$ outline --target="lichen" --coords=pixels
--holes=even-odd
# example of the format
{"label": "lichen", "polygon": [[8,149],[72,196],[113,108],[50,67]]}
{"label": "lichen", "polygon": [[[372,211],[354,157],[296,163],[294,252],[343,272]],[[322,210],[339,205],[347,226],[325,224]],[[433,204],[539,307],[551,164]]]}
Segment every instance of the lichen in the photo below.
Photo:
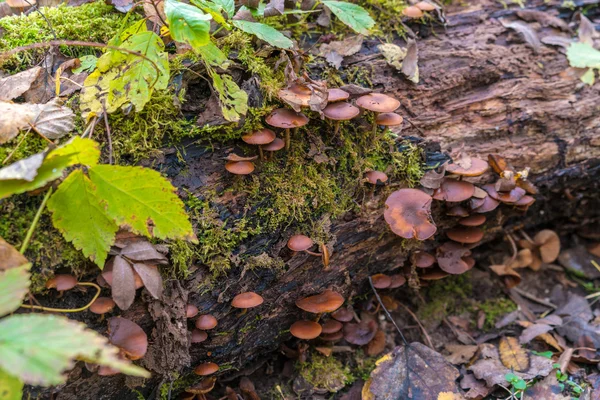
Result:
{"label": "lichen", "polygon": [[306,362],[296,364],[301,377],[314,387],[319,389],[326,390],[330,392],[336,392],[346,385],[351,384],[354,380],[350,367],[345,365],[334,357],[325,357],[317,354],[313,354],[310,360]]}
{"label": "lichen", "polygon": [[[3,33],[0,37],[0,53],[18,47],[36,43],[41,43],[56,39],[71,40],[105,43],[118,32],[124,18],[124,14],[118,12],[111,6],[100,1],[72,7],[62,4],[55,7],[41,7],[39,11],[21,15],[5,17],[0,20],[0,29]],[[10,58],[2,65],[6,70],[21,71],[38,62],[44,56],[46,49],[38,49],[16,54]],[[60,46],[60,52],[69,57],[79,57],[86,54],[93,54],[99,49],[90,47]],[[129,20],[140,18],[133,15]]]}

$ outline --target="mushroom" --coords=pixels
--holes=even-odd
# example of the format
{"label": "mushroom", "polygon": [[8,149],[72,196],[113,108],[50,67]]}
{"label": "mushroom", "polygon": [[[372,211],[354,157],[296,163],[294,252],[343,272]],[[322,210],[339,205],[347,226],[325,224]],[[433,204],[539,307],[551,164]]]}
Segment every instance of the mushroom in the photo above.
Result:
{"label": "mushroom", "polygon": [[430,220],[431,197],[422,191],[415,189],[401,189],[392,193],[387,199],[385,204],[386,208],[383,216],[393,232],[397,235],[407,239],[425,240],[434,235],[436,231],[436,227]]}
{"label": "mushroom", "polygon": [[98,314],[103,316],[103,315],[112,311],[116,304],[111,298],[107,297],[99,297],[90,305],[89,310],[93,313]]}
{"label": "mushroom", "polygon": [[186,392],[192,394],[192,396],[190,399],[196,398],[198,400],[207,400],[205,395],[213,390],[216,382],[216,377],[210,377],[202,380],[197,384],[185,389]]}
{"label": "mushroom", "polygon": [[344,335],[342,330],[339,331],[334,333],[328,334],[322,334],[319,338],[325,341],[329,341],[333,342],[338,341],[342,339]]}
{"label": "mushroom", "polygon": [[390,289],[394,289],[399,287],[405,284],[406,282],[406,278],[401,274],[390,275],[391,282],[389,287],[388,288]]}
{"label": "mushroom", "polygon": [[341,308],[331,313],[331,316],[338,321],[343,322],[349,322],[353,320],[354,318],[354,313],[351,309],[347,308]]}
{"label": "mushroom", "polygon": [[37,1],[35,0],[6,0],[6,2],[10,8],[20,10],[18,11],[23,12],[26,11],[24,10],[36,5]]}
{"label": "mushroom", "polygon": [[432,266],[436,261],[435,257],[432,255],[426,252],[422,251],[417,251],[412,254],[411,258],[412,262],[416,267],[421,268],[428,268]]}
{"label": "mushroom", "polygon": [[294,252],[304,252],[308,254],[322,258],[325,268],[327,268],[329,264],[329,260],[330,256],[329,252],[325,244],[321,244],[322,253],[313,252],[309,250],[315,243],[308,237],[304,235],[298,234],[300,235],[294,235],[288,240],[287,245],[290,250]]}
{"label": "mushroom", "polygon": [[512,205],[523,211],[527,211],[527,210],[535,201],[535,200],[532,196],[526,195]]}
{"label": "mushroom", "polygon": [[225,166],[225,169],[229,172],[236,175],[247,175],[253,172],[255,168],[253,163],[249,161],[228,161]]}
{"label": "mushroom", "polygon": [[127,319],[120,317],[113,317],[108,320],[108,325],[109,341],[114,345],[120,348],[125,357],[131,360],[137,360],[142,358],[146,353],[148,345],[148,341],[146,333],[135,323]]}
{"label": "mushroom", "polygon": [[280,108],[273,111],[266,119],[267,124],[276,127],[285,129],[285,139],[286,149],[289,150],[290,146],[290,129],[294,129],[306,125],[310,120],[303,114],[288,109]]}
{"label": "mushroom", "polygon": [[205,376],[213,374],[219,370],[219,366],[215,363],[211,362],[208,362],[200,364],[199,365],[195,367],[194,372],[196,375]]}
{"label": "mushroom", "polygon": [[275,152],[280,150],[284,148],[285,146],[285,142],[284,140],[279,138],[275,138],[274,141],[262,147],[263,151],[268,151],[270,154],[268,159],[272,159]]}
{"label": "mushroom", "polygon": [[337,88],[332,88],[328,89],[328,96],[327,101],[330,103],[346,100],[350,97],[349,93],[341,89]]}
{"label": "mushroom", "polygon": [[374,338],[378,328],[376,321],[363,319],[360,323],[347,323],[344,325],[343,332],[345,340],[352,344],[358,345],[362,346],[367,344]]}
{"label": "mushroom", "polygon": [[253,292],[246,292],[237,295],[233,298],[231,303],[232,307],[243,309],[247,309],[256,307],[262,304],[264,300],[261,296]]}
{"label": "mushroom", "polygon": [[388,182],[388,177],[384,172],[371,170],[372,171],[367,171],[364,175],[366,181],[372,185],[374,185],[373,187],[377,185],[384,185]]}
{"label": "mushroom", "polygon": [[384,289],[389,288],[392,282],[390,277],[384,274],[376,274],[370,277],[373,283],[373,286],[378,289]]}
{"label": "mushroom", "polygon": [[421,1],[414,5],[416,7],[423,11],[432,11],[436,10],[436,9],[435,5],[432,4],[425,1]]}
{"label": "mushroom", "polygon": [[469,216],[469,211],[464,207],[463,207],[459,205],[451,207],[446,214],[450,216],[465,217]]}
{"label": "mushroom", "polygon": [[322,333],[327,334],[335,333],[341,330],[343,326],[344,325],[340,322],[334,319],[331,319],[322,324]]}
{"label": "mushroom", "polygon": [[498,192],[494,184],[487,184],[482,186],[482,187],[488,194],[492,198],[501,202],[510,204],[515,203],[526,195],[526,191],[520,187],[515,187],[511,190],[506,192]]}
{"label": "mushroom", "polygon": [[203,314],[205,315],[201,315],[196,319],[195,324],[196,328],[202,330],[208,330],[213,329],[217,326],[218,322],[216,318],[212,315],[208,314]]}
{"label": "mushroom", "polygon": [[437,249],[437,254],[436,258],[439,266],[444,272],[451,274],[462,274],[470,269],[469,264],[465,261],[463,257],[467,257],[471,254],[470,250],[458,243],[452,242],[446,242]]}
{"label": "mushroom", "polygon": [[321,325],[316,322],[303,320],[301,320],[293,323],[290,328],[290,333],[295,337],[301,339],[309,340],[314,339],[320,335],[322,331]]}
{"label": "mushroom", "polygon": [[485,223],[487,218],[483,215],[472,215],[464,218],[462,218],[457,222],[461,225],[469,227],[474,227],[479,226]]}
{"label": "mushroom", "polygon": [[402,10],[402,14],[407,17],[414,19],[423,17],[423,13],[421,9],[415,6],[408,6]]}
{"label": "mushroom", "polygon": [[543,263],[551,263],[555,261],[560,253],[560,238],[553,230],[542,230],[535,235],[533,239],[522,240],[518,242],[520,246],[531,251],[533,259],[530,265],[530,268],[537,272]]}
{"label": "mushroom", "polygon": [[473,244],[478,242],[482,239],[484,235],[484,231],[477,227],[457,227],[446,231],[447,236],[453,241],[465,244]]}
{"label": "mushroom", "polygon": [[320,294],[307,297],[296,301],[296,306],[307,312],[318,314],[332,312],[338,309],[344,302],[344,298],[339,294],[329,289],[328,289]]}
{"label": "mushroom", "polygon": [[250,133],[246,135],[242,136],[242,140],[246,143],[252,145],[257,145],[259,149],[259,156],[262,161],[264,157],[262,145],[266,145],[273,142],[276,138],[275,133],[269,129],[265,128]]}
{"label": "mushroom", "polygon": [[494,199],[488,195],[481,199],[475,198],[470,199],[470,203],[471,209],[477,213],[484,213],[491,212],[499,206],[500,202]]}
{"label": "mushroom", "polygon": [[281,89],[278,93],[278,97],[285,102],[302,107],[309,107],[312,94],[311,89],[304,85],[293,84],[286,89]]}
{"label": "mushroom", "polygon": [[439,188],[434,191],[433,198],[437,200],[449,202],[461,202],[471,198],[475,191],[475,187],[472,183],[468,182],[445,178],[442,182]]}
{"label": "mushroom", "polygon": [[260,398],[253,383],[249,378],[244,376],[245,377],[242,377],[239,384],[239,388],[243,394],[243,398],[249,400],[260,400]]}
{"label": "mushroom", "polygon": [[463,176],[470,177],[474,177],[479,176],[486,172],[489,168],[489,165],[487,161],[478,158],[472,157],[468,157],[469,162],[459,162],[451,164],[446,164],[446,171],[453,174]]}
{"label": "mushroom", "polygon": [[444,271],[436,269],[432,270],[427,272],[427,273],[420,276],[420,279],[425,281],[438,280],[442,279],[450,275],[450,274]]}
{"label": "mushroom", "polygon": [[375,335],[373,339],[367,344],[366,350],[366,354],[371,357],[377,356],[384,351],[386,344],[386,338],[385,334],[382,330],[378,330]]}
{"label": "mushroom", "polygon": [[186,318],[190,319],[191,318],[195,317],[198,313],[199,310],[198,309],[195,305],[191,304],[187,304],[186,307]]}
{"label": "mushroom", "polygon": [[374,137],[377,130],[377,114],[382,113],[389,113],[393,112],[400,106],[400,102],[396,99],[387,95],[379,93],[370,93],[360,97],[356,100],[356,104],[363,109],[371,111],[375,113],[375,117],[373,121],[373,135]]}
{"label": "mushroom", "polygon": [[376,124],[380,126],[390,127],[394,126],[398,126],[402,125],[403,121],[403,117],[398,114],[394,113],[382,113],[376,116]]}
{"label": "mushroom", "polygon": [[46,288],[49,289],[53,288],[60,292],[59,296],[62,296],[63,292],[70,290],[78,284],[77,279],[73,276],[69,274],[55,274],[54,277],[48,280],[45,285]]}
{"label": "mushroom", "polygon": [[348,103],[344,102],[335,102],[327,105],[322,111],[325,117],[331,120],[335,121],[334,127],[334,131],[333,135],[335,136],[338,134],[341,121],[345,121],[350,120],[354,118],[360,114],[360,110],[356,107]]}
{"label": "mushroom", "polygon": [[208,334],[204,331],[199,329],[193,329],[191,333],[191,343],[199,343],[203,342],[208,338]]}

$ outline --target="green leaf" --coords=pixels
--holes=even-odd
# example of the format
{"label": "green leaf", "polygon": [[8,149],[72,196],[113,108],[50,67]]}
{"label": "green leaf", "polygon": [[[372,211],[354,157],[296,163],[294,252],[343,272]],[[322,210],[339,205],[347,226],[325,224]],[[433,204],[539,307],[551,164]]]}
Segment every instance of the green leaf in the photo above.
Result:
{"label": "green leaf", "polygon": [[591,86],[594,85],[595,81],[595,72],[593,68],[589,68],[580,78],[582,82]]}
{"label": "green leaf", "polygon": [[578,68],[600,68],[600,51],[597,50],[590,45],[585,43],[581,43],[573,43],[568,47],[567,52],[567,57],[571,66]]}
{"label": "green leaf", "polygon": [[505,379],[506,381],[511,383],[519,379],[514,373],[508,373],[505,375]]}
{"label": "green leaf", "polygon": [[22,400],[23,396],[22,397],[23,382],[19,379],[9,374],[0,367],[0,400]]}
{"label": "green leaf", "polygon": [[26,264],[22,266],[6,270],[0,271],[0,316],[8,314],[18,309],[22,302],[22,300],[29,290],[30,280],[29,281],[30,275],[29,270],[32,264]]}
{"label": "green leaf", "polygon": [[98,196],[106,202],[107,206],[106,213],[121,226],[125,226],[135,233],[164,239],[168,238],[179,239],[196,240],[182,201],[176,194],[173,185],[156,171],[147,168],[104,165],[99,165],[89,169],[90,178],[97,188]]}
{"label": "green leaf", "polygon": [[226,29],[230,29],[230,24],[227,22],[222,13],[224,11],[221,5],[211,1],[207,0],[191,0],[191,3],[206,13],[211,15],[214,21],[219,24],[224,26]]}
{"label": "green leaf", "polygon": [[165,5],[165,12],[171,35],[175,41],[189,43],[194,49],[206,45],[210,40],[210,24],[211,16],[204,14],[199,8],[174,0],[166,0]]}
{"label": "green leaf", "polygon": [[252,22],[241,20],[234,20],[233,23],[237,28],[247,33],[252,34],[265,41],[271,45],[279,48],[288,49],[293,47],[293,42],[288,38],[274,28],[268,25],[256,22]]}
{"label": "green leaf", "polygon": [[73,73],[80,73],[86,71],[93,71],[96,67],[96,66],[98,59],[96,56],[92,55],[84,55],[79,58],[80,62],[80,66],[77,68],[72,70]]}
{"label": "green leaf", "polygon": [[44,186],[48,183],[61,177],[65,169],[70,166],[81,164],[91,166],[95,165],[99,159],[100,153],[97,143],[90,139],[84,139],[76,137],[69,142],[50,152],[38,170],[36,176],[32,181],[18,180],[4,180],[0,186],[0,199],[7,197],[14,194],[22,193],[36,189]]}
{"label": "green leaf", "polygon": [[212,71],[211,76],[213,80],[213,86],[219,96],[219,100],[224,118],[229,121],[239,121],[241,115],[245,115],[248,109],[248,94],[240,88],[229,75],[223,74],[222,76]]}
{"label": "green leaf", "polygon": [[88,362],[105,365],[131,375],[146,377],[150,376],[148,372],[127,362],[118,359],[118,349],[108,343],[108,339],[93,331],[85,329],[85,325],[60,316],[40,314],[21,314],[8,317],[0,321],[0,368],[6,369],[29,385],[56,385],[65,381],[66,377],[63,372],[73,367],[75,358],[82,359]]}
{"label": "green leaf", "polygon": [[531,353],[535,355],[536,355],[550,359],[552,358],[553,354],[553,352],[551,351],[540,352],[534,351],[532,349]]}
{"label": "green leaf", "polygon": [[196,49],[203,60],[209,67],[218,67],[223,69],[227,69],[229,65],[229,61],[226,55],[211,41],[207,45],[199,47],[200,48]]}
{"label": "green leaf", "polygon": [[325,0],[321,2],[345,24],[351,28],[356,32],[362,34],[367,35],[369,31],[375,24],[375,22],[366,10],[360,6],[355,4],[341,1]]}
{"label": "green leaf", "polygon": [[213,0],[213,2],[221,7],[226,13],[229,18],[233,17],[235,13],[235,4],[234,0]]}
{"label": "green leaf", "polygon": [[526,383],[523,379],[519,378],[517,380],[513,382],[513,387],[518,390],[523,390],[527,388],[527,384]]}
{"label": "green leaf", "polygon": [[102,269],[118,228],[117,224],[105,214],[105,206],[95,187],[94,183],[80,170],[75,170],[60,185],[48,202],[47,207],[52,213],[52,220],[54,225],[63,235],[67,241],[72,242],[74,246],[98,265]]}

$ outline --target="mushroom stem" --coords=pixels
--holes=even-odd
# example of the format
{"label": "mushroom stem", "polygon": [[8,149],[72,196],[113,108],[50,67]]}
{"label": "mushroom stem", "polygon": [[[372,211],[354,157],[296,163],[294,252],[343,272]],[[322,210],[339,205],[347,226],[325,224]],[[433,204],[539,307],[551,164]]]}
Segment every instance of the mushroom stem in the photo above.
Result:
{"label": "mushroom stem", "polygon": [[262,162],[265,158],[264,157],[263,148],[262,150],[262,145],[260,145],[258,146],[260,159]]}
{"label": "mushroom stem", "polygon": [[285,132],[285,146],[286,150],[289,150],[291,145],[291,135],[290,130],[288,127]]}
{"label": "mushroom stem", "polygon": [[329,251],[324,243],[322,245],[321,243],[322,258],[324,266],[324,269],[327,270],[329,266],[330,259],[330,255]]}
{"label": "mushroom stem", "polygon": [[335,120],[334,129],[334,136],[337,136],[339,132],[340,124],[341,126],[341,121],[337,120],[336,122]]}
{"label": "mushroom stem", "polygon": [[305,250],[306,253],[311,255],[314,256],[318,257],[322,257],[322,253],[314,252],[307,250]]}
{"label": "mushroom stem", "polygon": [[378,114],[374,113],[374,117],[372,129],[372,139],[375,139],[377,131],[378,126],[377,123],[377,115]]}
{"label": "mushroom stem", "polygon": [[90,286],[94,287],[97,291],[91,301],[86,305],[82,307],[74,309],[69,309],[53,308],[41,306],[33,305],[21,305],[22,308],[33,309],[44,311],[63,313],[69,313],[80,312],[85,310],[89,308],[96,300],[100,296],[101,292],[101,288],[97,285],[91,282],[79,282],[78,285],[83,286]]}

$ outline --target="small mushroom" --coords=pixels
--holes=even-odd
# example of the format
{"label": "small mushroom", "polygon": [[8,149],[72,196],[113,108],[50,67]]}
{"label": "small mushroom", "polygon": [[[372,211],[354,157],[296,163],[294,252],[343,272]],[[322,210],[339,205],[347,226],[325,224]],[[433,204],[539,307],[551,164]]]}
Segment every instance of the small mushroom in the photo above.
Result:
{"label": "small mushroom", "polygon": [[402,14],[407,17],[410,18],[414,19],[423,17],[423,13],[421,9],[415,6],[408,6],[402,10]]}
{"label": "small mushroom", "polygon": [[484,231],[477,227],[459,227],[447,230],[446,232],[447,236],[453,241],[465,244],[473,244],[478,242],[482,239],[484,235]]}
{"label": "small mushroom", "polygon": [[448,210],[446,214],[450,216],[463,217],[467,217],[469,214],[469,209],[468,211],[465,207],[458,205],[452,207]]}
{"label": "small mushroom", "polygon": [[360,114],[360,110],[356,107],[348,103],[344,102],[337,102],[335,103],[331,103],[325,107],[322,111],[324,116],[329,119],[335,121],[334,126],[334,131],[333,135],[335,136],[338,134],[341,121],[345,121],[350,120],[354,118]]}
{"label": "small mushroom", "polygon": [[382,330],[378,330],[375,335],[373,339],[367,344],[365,353],[370,357],[374,357],[382,353],[385,349],[386,343],[386,338],[385,334]]}
{"label": "small mushroom", "polygon": [[521,198],[521,199],[514,203],[514,206],[523,211],[527,211],[527,210],[535,201],[535,200],[532,196],[526,195]]}
{"label": "small mushroom", "polygon": [[259,156],[250,156],[248,157],[244,156],[240,156],[234,153],[231,153],[224,157],[224,160],[229,161],[233,161],[237,162],[242,161],[253,161],[259,158],[257,157]]}
{"label": "small mushroom", "polygon": [[343,322],[349,322],[353,320],[354,318],[354,313],[351,309],[347,308],[341,308],[331,313],[331,316],[338,321]]}
{"label": "small mushroom", "polygon": [[444,271],[438,269],[434,269],[420,276],[420,280],[428,281],[435,280],[439,280],[444,278],[450,275],[450,274]]}
{"label": "small mushroom", "polygon": [[367,344],[374,338],[378,328],[376,321],[363,319],[360,323],[345,323],[343,330],[345,340],[352,344],[358,345],[362,346]]}
{"label": "small mushroom", "polygon": [[428,268],[432,267],[436,260],[434,256],[426,252],[422,251],[417,251],[412,254],[411,259],[414,265],[419,268]]}
{"label": "small mushroom", "polygon": [[242,136],[242,140],[246,143],[252,145],[257,145],[259,149],[259,155],[261,160],[265,159],[264,158],[263,150],[262,146],[273,142],[276,138],[275,133],[269,129],[265,128],[250,133],[246,135]]}
{"label": "small mushroom", "polygon": [[394,289],[399,287],[405,284],[406,282],[406,278],[401,274],[395,274],[390,276],[391,282],[389,287],[387,288],[391,289]]}
{"label": "small mushroom", "polygon": [[73,276],[69,274],[55,274],[54,277],[48,280],[45,285],[47,289],[53,288],[60,292],[66,291],[70,290],[75,287],[78,283],[77,279]]}
{"label": "small mushroom", "polygon": [[232,307],[243,309],[247,309],[256,307],[262,304],[265,300],[261,296],[253,292],[246,292],[237,295],[233,298],[231,303]]}
{"label": "small mushroom", "polygon": [[272,142],[266,145],[261,148],[265,151],[266,151],[270,152],[269,159],[273,159],[273,154],[278,151],[284,148],[285,146],[285,142],[284,140],[279,138],[274,138],[276,139]]}
{"label": "small mushroom", "polygon": [[203,342],[208,339],[208,334],[203,330],[197,329],[193,329],[191,333],[191,343],[199,343]]}
{"label": "small mushroom", "polygon": [[389,178],[388,177],[384,172],[371,170],[373,171],[367,171],[364,175],[366,181],[372,185],[384,185],[386,184]]}
{"label": "small mushroom", "polygon": [[430,220],[431,197],[424,192],[416,189],[401,189],[392,193],[387,199],[385,204],[386,208],[384,213],[384,217],[390,228],[395,234],[404,238],[409,239],[426,240],[435,234],[437,228]]}
{"label": "small mushroom", "polygon": [[187,304],[186,307],[186,318],[190,319],[191,318],[195,317],[198,313],[199,310],[198,309],[195,305],[191,304]]}
{"label": "small mushroom", "polygon": [[322,333],[327,334],[335,333],[341,330],[343,326],[344,325],[340,322],[334,319],[331,319],[322,324]]}
{"label": "small mushroom", "polygon": [[211,375],[218,371],[219,370],[219,366],[215,363],[211,362],[207,362],[199,365],[195,367],[194,372],[197,375],[204,376]]}
{"label": "small mushroom", "polygon": [[472,183],[445,178],[442,182],[439,188],[434,191],[433,198],[437,200],[449,202],[461,202],[470,199],[475,192],[475,187]]}
{"label": "small mushroom", "polygon": [[192,394],[192,396],[190,399],[196,398],[198,400],[206,400],[206,394],[211,392],[214,388],[216,381],[216,377],[209,377],[202,380],[198,383],[193,386],[189,387],[185,389],[186,392]]}
{"label": "small mushroom", "polygon": [[478,214],[480,215],[473,215],[463,218],[462,218],[457,222],[461,225],[469,227],[474,227],[482,225],[486,222],[486,218],[484,215]]}
{"label": "small mushroom", "polygon": [[317,338],[321,334],[322,330],[321,325],[316,322],[303,320],[301,320],[293,323],[290,328],[290,333],[295,337],[300,339],[309,340]]}
{"label": "small mushroom", "polygon": [[300,299],[296,301],[296,306],[307,312],[318,314],[332,312],[338,309],[344,302],[344,298],[339,294],[329,289],[328,289],[320,294]]}
{"label": "small mushroom", "polygon": [[10,8],[20,10],[18,11],[23,12],[27,9],[36,5],[37,1],[35,0],[6,0],[6,2]]}
{"label": "small mushroom", "polygon": [[398,126],[402,125],[403,121],[403,117],[398,114],[394,113],[382,113],[376,116],[376,124],[380,126],[390,127],[394,126]]}
{"label": "small mushroom", "polygon": [[228,161],[225,166],[225,169],[229,172],[236,175],[247,175],[253,172],[255,168],[253,163],[249,161]]}
{"label": "small mushroom", "polygon": [[388,288],[391,284],[391,278],[388,276],[384,274],[376,274],[370,277],[373,283],[373,286],[378,289],[384,289]]}
{"label": "small mushroom", "polygon": [[103,315],[112,311],[116,304],[111,298],[107,297],[99,297],[90,305],[89,310],[93,313]]}
{"label": "small mushroom", "polygon": [[458,243],[454,242],[447,242],[438,247],[436,257],[438,265],[445,273],[452,274],[462,274],[470,269],[469,264],[465,261],[463,257],[467,257],[471,254],[470,250]]}
{"label": "small mushroom", "polygon": [[306,125],[310,120],[303,114],[288,109],[280,108],[273,111],[266,119],[267,124],[276,127],[285,129],[285,139],[286,149],[289,150],[291,141],[290,136],[291,136],[290,129],[294,129]]}
{"label": "small mushroom", "polygon": [[322,251],[321,253],[313,252],[309,250],[315,243],[308,237],[304,235],[294,235],[287,241],[287,246],[291,251],[296,252],[304,252],[308,254],[322,258],[325,268],[328,268],[330,256],[328,248],[323,244],[320,246]]}
{"label": "small mushroom", "polygon": [[196,328],[202,330],[208,330],[213,329],[217,326],[218,322],[216,318],[212,315],[208,314],[203,314],[205,315],[201,315],[196,319],[195,324]]}
{"label": "small mushroom", "polygon": [[328,334],[322,334],[320,337],[321,340],[335,342],[341,340],[344,336],[343,331],[341,330],[339,331],[334,333]]}
{"label": "small mushroom", "polygon": [[328,96],[327,101],[330,103],[346,100],[350,97],[349,93],[341,89],[337,88],[332,88],[328,89]]}
{"label": "small mushroom", "polygon": [[382,113],[392,113],[400,106],[400,102],[396,99],[387,95],[379,93],[370,93],[360,97],[356,100],[356,104],[363,109],[371,111],[375,113],[375,117],[373,121],[373,138],[377,131],[377,114]]}
{"label": "small mushroom", "polygon": [[499,206],[500,202],[494,199],[488,195],[481,199],[475,198],[470,199],[470,206],[473,211],[477,213],[484,213],[491,212]]}
{"label": "small mushroom", "polygon": [[421,1],[414,5],[416,7],[423,11],[432,11],[436,10],[436,6],[428,2],[424,1]]}
{"label": "small mushroom", "polygon": [[542,263],[551,263],[555,261],[560,253],[560,238],[553,230],[542,230],[535,235],[532,241],[520,241],[519,244],[523,247],[532,250],[533,261],[530,266],[534,270],[539,270]]}
{"label": "small mushroom", "polygon": [[453,174],[463,176],[470,177],[474,177],[479,176],[486,172],[489,168],[489,165],[487,161],[474,157],[468,157],[469,162],[467,166],[460,162],[446,165],[446,171]]}
{"label": "small mushroom", "polygon": [[108,320],[108,330],[110,343],[120,348],[125,356],[130,360],[137,360],[142,358],[146,353],[148,345],[148,341],[146,333],[135,323],[127,319],[120,317],[113,317]]}

